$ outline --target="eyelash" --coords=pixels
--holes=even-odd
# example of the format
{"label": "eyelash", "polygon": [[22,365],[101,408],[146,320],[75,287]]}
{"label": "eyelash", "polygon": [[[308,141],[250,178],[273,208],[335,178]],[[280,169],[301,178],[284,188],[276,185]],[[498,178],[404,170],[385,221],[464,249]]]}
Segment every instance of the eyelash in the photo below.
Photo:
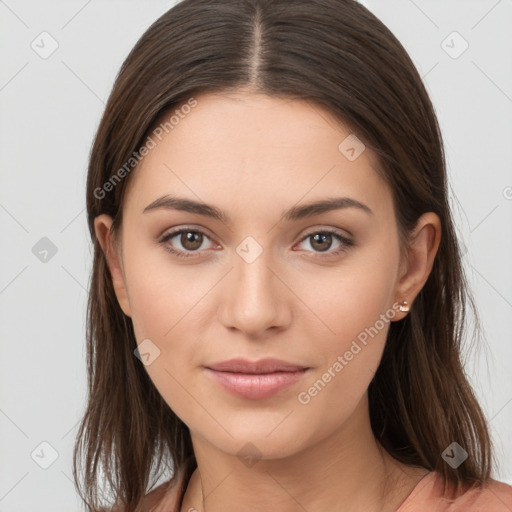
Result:
{"label": "eyelash", "polygon": [[[300,242],[303,242],[307,239],[317,234],[328,234],[332,235],[342,244],[341,247],[334,251],[326,252],[327,256],[321,256],[325,253],[317,252],[315,257],[325,258],[328,257],[335,257],[346,251],[355,245],[353,241],[333,230],[326,229],[324,230],[314,231],[304,236]],[[189,251],[189,253],[179,250],[174,249],[166,243],[169,240],[182,233],[197,233],[209,238],[207,234],[198,229],[181,228],[181,229],[170,232],[163,236],[159,241],[169,253],[180,258],[191,258],[196,257],[196,253],[201,251]]]}

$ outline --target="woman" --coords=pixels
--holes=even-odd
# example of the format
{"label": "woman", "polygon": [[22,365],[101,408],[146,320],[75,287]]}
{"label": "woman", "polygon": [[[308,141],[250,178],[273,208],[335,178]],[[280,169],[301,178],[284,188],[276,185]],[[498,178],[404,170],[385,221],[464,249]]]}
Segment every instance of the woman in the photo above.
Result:
{"label": "woman", "polygon": [[[462,368],[460,353],[468,295],[448,200],[444,154],[438,122],[420,76],[400,43],[376,17],[354,0],[183,0],[149,27],[126,59],[114,85],[91,152],[87,186],[88,221],[95,252],[88,308],[89,401],[76,442],[74,476],[88,510],[101,510],[99,476],[105,479],[118,511],[335,510],[366,511],[509,510],[512,506],[512,487],[491,478],[491,444],[485,418]],[[147,493],[161,475],[171,479]]]}

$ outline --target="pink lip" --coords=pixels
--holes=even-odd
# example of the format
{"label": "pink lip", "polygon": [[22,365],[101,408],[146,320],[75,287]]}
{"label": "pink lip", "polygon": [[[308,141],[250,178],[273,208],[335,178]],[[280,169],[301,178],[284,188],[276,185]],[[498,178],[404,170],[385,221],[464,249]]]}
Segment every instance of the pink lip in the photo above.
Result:
{"label": "pink lip", "polygon": [[210,365],[206,367],[207,372],[222,386],[228,391],[236,396],[248,399],[261,399],[269,397],[293,384],[302,378],[309,368],[275,359],[265,359],[253,362],[241,359],[233,359]]}

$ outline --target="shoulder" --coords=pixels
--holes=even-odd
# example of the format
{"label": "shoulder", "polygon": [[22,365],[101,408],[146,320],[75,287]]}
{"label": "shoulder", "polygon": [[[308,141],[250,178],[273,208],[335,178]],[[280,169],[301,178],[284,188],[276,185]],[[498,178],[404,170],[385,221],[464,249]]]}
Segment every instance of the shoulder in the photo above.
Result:
{"label": "shoulder", "polygon": [[443,478],[438,472],[430,472],[422,479],[396,512],[487,512],[510,512],[512,508],[512,487],[506,483],[490,479],[483,487],[467,486],[454,496],[450,498],[443,496]]}
{"label": "shoulder", "polygon": [[468,489],[455,499],[453,510],[457,511],[472,512],[510,512],[512,509],[512,486],[505,483],[494,480],[490,480],[481,488],[472,488]]}

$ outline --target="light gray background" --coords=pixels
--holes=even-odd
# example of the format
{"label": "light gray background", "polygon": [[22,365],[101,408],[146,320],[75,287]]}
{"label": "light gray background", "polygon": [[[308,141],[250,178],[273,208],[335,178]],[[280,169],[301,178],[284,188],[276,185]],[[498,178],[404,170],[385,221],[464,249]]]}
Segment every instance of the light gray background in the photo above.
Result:
{"label": "light gray background", "polygon": [[[92,251],[86,226],[84,194],[88,152],[113,81],[122,61],[143,31],[175,2],[169,1],[38,1],[0,0],[0,226],[1,232],[0,279],[0,512],[82,511],[72,482],[71,457],[74,438],[86,395],[84,319]],[[512,0],[365,0],[366,4],[396,35],[409,52],[425,81],[438,115],[445,140],[455,217],[461,238],[467,248],[465,263],[488,341],[467,354],[467,369],[490,422],[498,460],[496,478],[512,484],[512,386],[511,377],[512,277],[511,273],[512,155]],[[34,247],[44,236],[51,240],[58,251],[43,262]],[[30,47],[33,41],[39,52],[51,50],[52,38],[59,44],[55,52],[45,59]],[[40,466],[52,463],[53,449],[59,456],[46,470]],[[470,47],[460,55],[466,40]],[[52,36],[39,36],[45,30]]]}

